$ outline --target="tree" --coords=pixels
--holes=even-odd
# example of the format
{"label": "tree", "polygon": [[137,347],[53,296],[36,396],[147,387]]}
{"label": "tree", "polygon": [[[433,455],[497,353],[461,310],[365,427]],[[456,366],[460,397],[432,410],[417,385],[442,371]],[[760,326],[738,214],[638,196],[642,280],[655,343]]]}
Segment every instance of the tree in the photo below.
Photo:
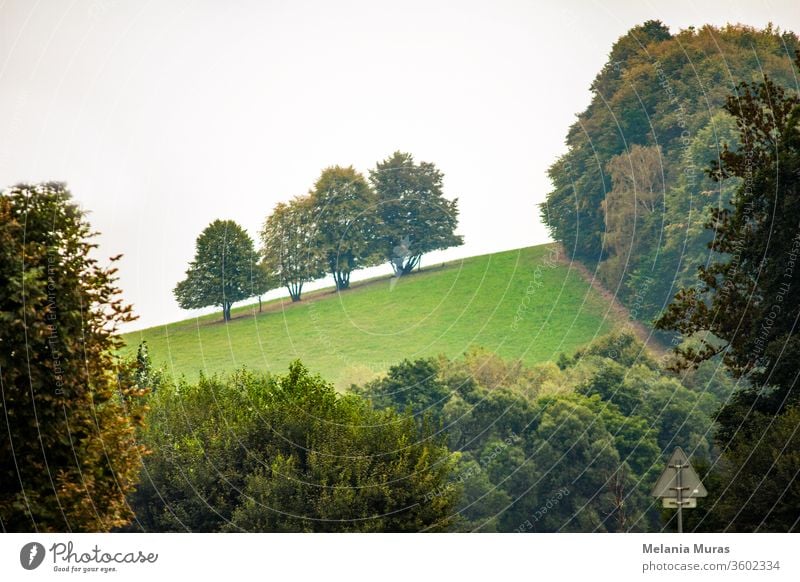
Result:
{"label": "tree", "polygon": [[[659,328],[676,330],[692,340],[677,347],[676,369],[690,368],[719,355],[734,376],[750,381],[734,393],[718,412],[715,440],[722,453],[720,467],[713,476],[725,489],[714,503],[719,507],[708,518],[709,523],[736,531],[791,531],[797,525],[798,489],[790,486],[772,486],[771,479],[796,479],[796,457],[784,454],[796,431],[798,394],[796,383],[800,344],[795,327],[800,311],[800,273],[796,270],[800,246],[798,231],[800,211],[800,95],[787,93],[766,75],[761,83],[742,83],[726,102],[726,110],[735,118],[739,134],[737,150],[726,146],[708,174],[717,181],[735,178],[740,182],[730,206],[713,209],[706,228],[715,232],[709,247],[716,253],[709,265],[699,267],[697,285],[680,290],[664,315],[655,323]],[[800,69],[800,51],[795,64]]]}
{"label": "tree", "polygon": [[463,236],[454,234],[458,220],[458,199],[448,200],[443,197],[442,190],[443,175],[432,163],[422,162],[416,165],[411,154],[397,152],[377,165],[370,173],[370,180],[376,192],[382,231],[381,244],[383,256],[391,265],[396,275],[408,274],[419,264],[422,254],[463,244]]}
{"label": "tree", "polygon": [[604,359],[599,361],[596,371],[584,382],[576,386],[576,392],[588,396],[596,394],[603,400],[614,403],[624,415],[629,416],[635,412],[642,402],[642,393],[638,386],[629,384],[624,381],[628,369],[611,360]]}
{"label": "tree", "polygon": [[636,249],[636,256],[631,256],[632,263],[638,263],[631,271],[622,293],[625,297],[634,297],[635,318],[649,322],[660,315],[678,289],[694,284],[697,267],[706,264],[714,255],[708,244],[715,235],[704,228],[714,208],[728,206],[741,180],[735,177],[715,182],[701,171],[714,160],[718,160],[724,144],[734,151],[738,146],[738,135],[734,118],[723,110],[718,110],[697,133],[685,149],[680,163],[685,168],[666,190],[663,217],[658,211],[644,226],[659,233],[659,243],[646,245],[649,251],[644,254],[641,247]]}
{"label": "tree", "polygon": [[643,345],[632,332],[626,330],[622,331],[614,331],[591,342],[587,347],[577,350],[571,361],[568,357],[564,363],[568,366],[586,357],[597,356],[610,359],[627,368],[640,364],[654,369],[658,368],[658,364],[650,356]]}
{"label": "tree", "polygon": [[692,387],[685,386],[643,353],[644,346],[632,335],[615,333],[600,338],[571,358],[564,358],[562,370],[554,364],[526,368],[515,361],[505,362],[478,349],[452,361],[444,357],[406,361],[390,368],[385,378],[351,389],[379,409],[391,408],[411,411],[420,423],[427,419],[435,421],[451,449],[459,453],[459,465],[450,482],[463,486],[457,530],[502,531],[643,531],[659,528],[659,517],[649,491],[662,468],[661,454],[679,444],[692,451],[693,459],[711,462],[714,458],[710,440],[713,413],[728,392],[704,376],[692,377]]}
{"label": "tree", "polygon": [[746,532],[796,532],[800,521],[800,481],[797,476],[800,465],[800,409],[793,406],[777,416],[755,413],[756,419],[750,424],[763,427],[756,436],[742,430],[733,438],[720,463],[721,467],[715,476],[717,484],[712,507],[706,523],[700,524],[704,529],[710,526],[717,531]]}
{"label": "tree", "polygon": [[563,488],[567,487],[568,495],[552,505],[552,509],[543,510],[533,530],[539,532],[574,531],[607,531],[613,528],[617,504],[609,487],[609,477],[626,467],[614,445],[613,439],[602,422],[597,422],[596,416],[578,397],[552,397],[539,400],[540,410],[531,436],[528,454],[534,453],[539,475],[534,482],[542,493],[541,504]]}
{"label": "tree", "polygon": [[45,183],[36,185],[19,184],[0,195],[0,335],[0,418],[4,419],[0,447],[0,531],[36,531],[41,532],[106,531],[126,524],[132,516],[125,498],[135,487],[144,449],[136,443],[135,428],[142,423],[142,406],[125,406],[144,395],[132,382],[118,382],[116,354],[122,343],[117,333],[119,326],[134,319],[131,309],[119,296],[112,257],[110,267],[101,266],[91,255],[98,246],[91,241],[94,234],[63,183]]}
{"label": "tree", "polygon": [[224,321],[230,321],[232,303],[266,292],[266,280],[257,267],[258,258],[251,238],[241,226],[230,220],[215,220],[197,237],[195,257],[186,273],[186,278],[175,287],[174,294],[180,306],[185,309],[191,309],[217,305],[222,307]]}
{"label": "tree", "polygon": [[325,273],[325,260],[317,240],[318,228],[311,197],[295,197],[290,203],[279,203],[265,222],[261,234],[263,262],[268,272],[287,289],[293,302],[300,301],[304,283],[323,277]]}
{"label": "tree", "polygon": [[376,264],[377,248],[376,240],[378,231],[377,198],[363,176],[350,167],[345,168],[334,166],[324,170],[310,195],[318,228],[318,242],[329,271],[332,275],[338,290],[343,290],[349,287],[351,272],[359,268]]}
{"label": "tree", "polygon": [[461,520],[457,527],[458,531],[479,531],[483,533],[502,531],[502,526],[499,522],[504,515],[503,510],[513,504],[513,500],[505,490],[492,483],[487,472],[478,461],[474,460],[470,453],[460,454],[459,462],[456,472],[456,478],[463,486],[463,496],[460,506],[460,514]]}
{"label": "tree", "polygon": [[659,202],[664,196],[663,176],[664,168],[660,147],[634,145],[627,151],[612,158],[606,165],[613,187],[601,204],[604,213],[605,235],[605,243],[609,257],[604,263],[602,273],[607,284],[613,288],[618,285],[628,264],[632,250],[638,247],[637,242],[642,239],[647,217],[657,211]]}
{"label": "tree", "polygon": [[153,366],[147,342],[143,340],[138,346],[137,351],[135,355],[131,355],[121,361],[120,370],[118,376],[118,382],[122,385],[131,385],[148,393],[154,393],[166,380],[166,375],[163,369],[157,368]]}
{"label": "tree", "polygon": [[796,376],[796,363],[800,357],[800,340],[796,338],[795,323],[800,314],[800,271],[795,267],[800,245],[798,217],[800,213],[800,96],[786,92],[767,77],[760,83],[741,83],[724,107],[736,119],[739,130],[739,148],[735,151],[724,147],[719,164],[714,164],[709,172],[715,179],[740,178],[741,184],[730,207],[715,208],[706,227],[716,233],[709,247],[717,253],[710,265],[698,268],[698,285],[680,290],[666,312],[656,323],[658,328],[676,330],[684,335],[696,337],[700,346],[688,344],[675,349],[682,359],[678,366],[695,365],[718,354],[736,377],[747,376],[757,385],[778,387],[768,394],[757,388],[740,395],[750,399],[758,411],[774,413],[798,398],[798,391],[792,390]]}
{"label": "tree", "polygon": [[[679,288],[691,285],[697,267],[713,257],[707,245],[713,234],[701,228],[712,208],[727,206],[735,179],[712,185],[703,175],[703,168],[720,155],[724,141],[734,149],[728,130],[731,119],[723,110],[731,81],[760,79],[765,72],[781,87],[796,87],[796,75],[790,56],[800,45],[797,35],[769,27],[759,30],[744,25],[691,27],[672,34],[661,22],[651,21],[630,30],[612,46],[608,61],[592,83],[592,101],[570,128],[567,137],[567,152],[552,165],[549,172],[553,187],[541,209],[541,216],[554,239],[562,243],[568,255],[581,261],[600,274],[637,319],[648,322],[661,314]],[[651,211],[640,204],[635,215],[635,236],[632,200],[618,198],[611,160],[618,159],[631,177],[636,175],[625,156],[637,147],[661,150],[663,193]],[[621,213],[614,212],[622,201]]]}
{"label": "tree", "polygon": [[358,393],[365,396],[378,408],[395,408],[401,411],[408,411],[418,416],[428,415],[438,420],[440,412],[450,394],[450,389],[439,380],[437,363],[431,359],[419,359],[414,361],[405,360],[389,368],[386,377],[368,383],[364,387],[357,389]]}
{"label": "tree", "polygon": [[251,294],[257,296],[260,314],[262,311],[262,296],[269,291],[280,286],[280,284],[270,271],[267,265],[262,260],[252,265],[251,284],[252,285]]}

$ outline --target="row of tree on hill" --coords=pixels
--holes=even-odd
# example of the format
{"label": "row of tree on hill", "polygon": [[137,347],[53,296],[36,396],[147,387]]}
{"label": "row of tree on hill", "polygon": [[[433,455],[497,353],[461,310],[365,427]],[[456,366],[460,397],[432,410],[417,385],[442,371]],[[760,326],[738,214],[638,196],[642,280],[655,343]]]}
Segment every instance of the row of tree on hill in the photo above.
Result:
{"label": "row of tree on hill", "polygon": [[252,297],[260,297],[271,289],[285,287],[293,301],[300,301],[304,284],[331,274],[338,291],[348,290],[353,271],[385,262],[390,264],[395,276],[407,275],[419,266],[423,254],[463,244],[463,238],[455,233],[458,221],[458,201],[445,198],[442,191],[443,175],[433,163],[415,162],[411,154],[396,152],[370,171],[368,179],[351,167],[332,166],[324,170],[309,193],[278,204],[267,218],[260,233],[261,247],[259,251],[246,230],[232,220],[215,220],[197,238],[195,256],[186,273],[186,278],[175,287],[174,294],[180,306],[187,309],[218,305],[222,307],[224,320],[230,320],[232,303]]}

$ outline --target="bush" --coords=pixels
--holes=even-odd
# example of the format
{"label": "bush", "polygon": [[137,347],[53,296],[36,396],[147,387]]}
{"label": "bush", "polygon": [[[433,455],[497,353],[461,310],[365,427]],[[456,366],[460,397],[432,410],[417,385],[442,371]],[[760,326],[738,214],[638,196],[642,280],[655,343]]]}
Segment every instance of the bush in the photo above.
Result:
{"label": "bush", "polygon": [[[446,529],[453,523],[459,488],[444,488],[456,460],[429,428],[391,410],[377,411],[356,395],[338,396],[333,387],[295,361],[286,376],[270,376],[241,370],[227,378],[202,378],[197,384],[181,383],[163,386],[152,398],[152,410],[144,441],[153,452],[146,465],[142,486],[132,499],[142,529],[160,531],[413,531]],[[431,495],[443,488],[444,494]]]}

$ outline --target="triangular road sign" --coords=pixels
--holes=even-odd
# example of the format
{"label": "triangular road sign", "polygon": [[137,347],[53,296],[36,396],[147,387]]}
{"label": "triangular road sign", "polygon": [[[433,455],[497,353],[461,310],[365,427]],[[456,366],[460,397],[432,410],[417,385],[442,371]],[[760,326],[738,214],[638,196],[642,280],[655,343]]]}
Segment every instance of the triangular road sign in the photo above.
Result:
{"label": "triangular road sign", "polygon": [[652,491],[652,496],[660,498],[677,498],[678,494],[677,483],[678,472],[680,467],[682,494],[683,499],[707,496],[707,491],[696,472],[689,462],[687,455],[680,447],[676,447],[671,456],[665,469],[657,481]]}

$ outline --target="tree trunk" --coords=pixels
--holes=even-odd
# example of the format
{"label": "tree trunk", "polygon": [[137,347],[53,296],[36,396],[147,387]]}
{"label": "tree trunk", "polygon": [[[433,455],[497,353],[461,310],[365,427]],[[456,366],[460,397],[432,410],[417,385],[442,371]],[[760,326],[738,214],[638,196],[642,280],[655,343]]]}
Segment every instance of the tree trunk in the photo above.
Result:
{"label": "tree trunk", "polygon": [[338,291],[349,289],[350,274],[349,272],[339,271],[334,271],[333,274],[336,285]]}
{"label": "tree trunk", "polygon": [[613,497],[613,507],[612,511],[616,527],[616,532],[624,532],[627,524],[627,518],[625,504],[625,479],[626,477],[624,468],[615,472],[613,476],[609,479],[609,488]]}
{"label": "tree trunk", "polygon": [[290,295],[292,302],[296,302],[300,301],[302,288],[302,284],[293,283],[288,285],[287,284],[287,289]]}
{"label": "tree trunk", "polygon": [[226,323],[227,322],[231,320],[231,309],[232,303],[230,302],[224,302],[222,306],[223,308],[223,319]]}
{"label": "tree trunk", "polygon": [[402,267],[400,274],[405,275],[410,274],[421,259],[421,255],[416,255],[409,258]]}
{"label": "tree trunk", "polygon": [[258,296],[259,312],[260,314],[262,311],[262,299],[260,295]]}

